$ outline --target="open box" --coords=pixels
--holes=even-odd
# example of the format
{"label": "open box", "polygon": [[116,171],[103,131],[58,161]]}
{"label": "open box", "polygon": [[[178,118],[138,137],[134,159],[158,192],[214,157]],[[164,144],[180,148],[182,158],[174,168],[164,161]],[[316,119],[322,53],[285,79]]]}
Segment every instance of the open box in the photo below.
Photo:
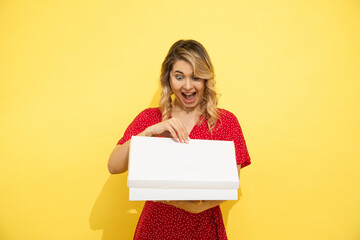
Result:
{"label": "open box", "polygon": [[178,143],[170,138],[148,137],[133,136],[130,143],[128,174],[129,200],[137,201],[152,200],[237,200],[238,194],[239,182],[235,154],[235,150],[233,141],[200,140],[191,139],[188,144]]}

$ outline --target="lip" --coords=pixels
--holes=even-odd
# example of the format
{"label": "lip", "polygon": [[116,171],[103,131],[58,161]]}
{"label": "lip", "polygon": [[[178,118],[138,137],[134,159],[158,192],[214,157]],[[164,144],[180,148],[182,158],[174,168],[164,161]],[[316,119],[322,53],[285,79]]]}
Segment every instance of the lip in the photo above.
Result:
{"label": "lip", "polygon": [[[196,92],[182,92],[181,97],[182,97],[182,101],[186,104],[192,104],[196,102],[197,96]],[[187,98],[183,95],[189,95],[191,96],[190,99]]]}

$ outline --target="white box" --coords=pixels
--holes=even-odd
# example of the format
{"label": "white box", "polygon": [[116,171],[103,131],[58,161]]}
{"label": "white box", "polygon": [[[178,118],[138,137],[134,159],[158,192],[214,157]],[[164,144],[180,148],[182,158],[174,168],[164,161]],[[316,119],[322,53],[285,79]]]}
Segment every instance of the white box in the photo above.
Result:
{"label": "white box", "polygon": [[234,143],[230,141],[196,140],[192,139],[188,144],[178,143],[170,138],[148,137],[133,136],[130,143],[128,174],[129,200],[141,201],[146,200],[237,200],[237,190],[239,186],[239,182],[235,154]]}

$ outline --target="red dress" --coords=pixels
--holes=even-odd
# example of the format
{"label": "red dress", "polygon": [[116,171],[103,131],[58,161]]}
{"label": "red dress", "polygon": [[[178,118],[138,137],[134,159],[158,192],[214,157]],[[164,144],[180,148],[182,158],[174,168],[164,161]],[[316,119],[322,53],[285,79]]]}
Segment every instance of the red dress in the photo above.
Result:
{"label": "red dress", "polygon": [[[223,222],[221,211],[219,206],[217,206],[197,214],[191,213],[173,206],[157,202],[146,201],[135,232],[134,239],[141,240],[147,240],[152,239],[161,240],[168,239],[175,240],[180,239],[193,240],[207,240],[218,239],[222,240],[227,239],[225,228]],[[230,112],[223,109],[219,109],[219,113],[220,117],[213,129],[212,135],[209,131],[206,120],[202,117],[200,123],[196,124],[189,135],[190,139],[225,140],[229,140],[234,141],[237,163],[244,167],[250,164],[250,159],[242,132],[241,128],[236,117]],[[118,144],[122,144],[132,138],[130,137],[140,133],[148,127],[157,123],[161,122],[161,111],[157,108],[149,108],[141,112],[128,127],[125,132],[123,137],[119,140]]]}

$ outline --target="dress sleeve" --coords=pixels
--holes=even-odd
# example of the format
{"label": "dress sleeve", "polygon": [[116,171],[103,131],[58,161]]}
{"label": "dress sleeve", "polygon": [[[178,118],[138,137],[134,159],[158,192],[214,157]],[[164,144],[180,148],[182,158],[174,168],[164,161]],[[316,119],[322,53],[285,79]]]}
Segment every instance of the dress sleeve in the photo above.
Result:
{"label": "dress sleeve", "polygon": [[236,157],[237,165],[241,164],[241,168],[245,167],[251,163],[245,140],[242,131],[241,127],[236,117],[236,116],[231,113],[230,114],[228,123],[230,124],[228,127],[230,135],[230,140],[234,141]]}
{"label": "dress sleeve", "polygon": [[135,118],[132,122],[127,128],[123,136],[117,143],[119,145],[121,145],[128,141],[132,136],[136,136],[147,128],[149,124],[147,124],[148,117],[149,113],[148,115],[149,110],[147,109],[145,109],[135,117]]}

